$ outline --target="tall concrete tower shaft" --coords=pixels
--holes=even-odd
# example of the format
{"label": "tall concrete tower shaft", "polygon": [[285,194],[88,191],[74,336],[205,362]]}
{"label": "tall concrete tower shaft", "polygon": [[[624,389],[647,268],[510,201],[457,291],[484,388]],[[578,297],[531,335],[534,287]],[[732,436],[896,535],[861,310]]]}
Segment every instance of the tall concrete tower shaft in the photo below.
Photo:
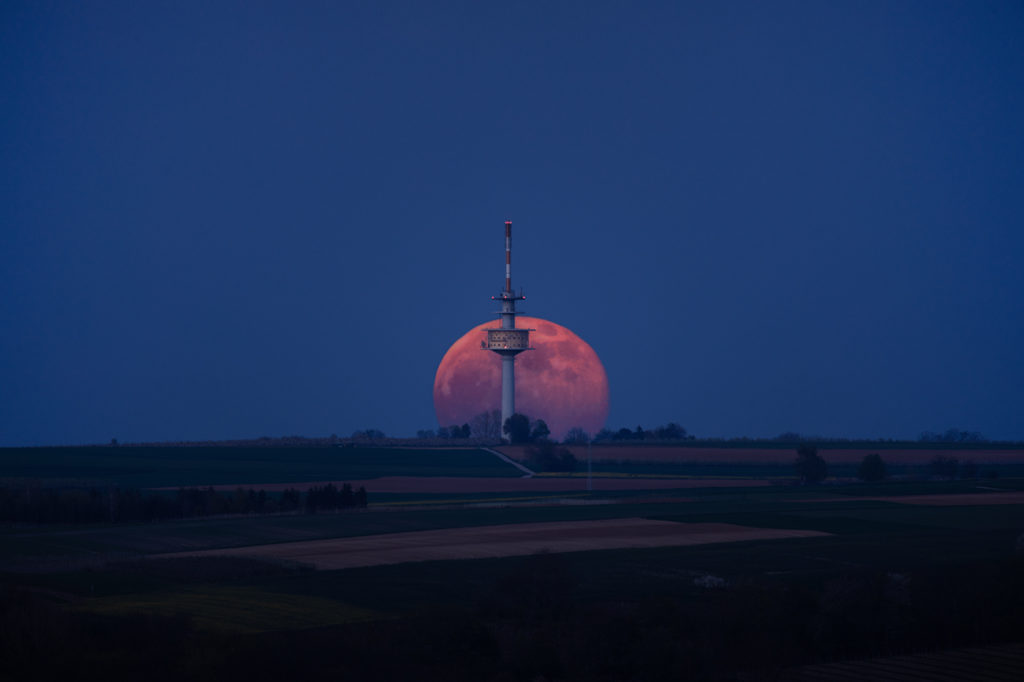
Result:
{"label": "tall concrete tower shaft", "polygon": [[505,221],[505,288],[498,297],[492,297],[493,300],[500,300],[502,307],[500,312],[501,322],[500,328],[486,330],[487,338],[482,344],[482,348],[499,354],[502,359],[502,397],[501,418],[503,426],[515,412],[515,383],[514,368],[515,356],[522,351],[529,350],[529,329],[515,329],[516,301],[525,299],[521,292],[517,294],[513,292],[511,281],[511,221]]}

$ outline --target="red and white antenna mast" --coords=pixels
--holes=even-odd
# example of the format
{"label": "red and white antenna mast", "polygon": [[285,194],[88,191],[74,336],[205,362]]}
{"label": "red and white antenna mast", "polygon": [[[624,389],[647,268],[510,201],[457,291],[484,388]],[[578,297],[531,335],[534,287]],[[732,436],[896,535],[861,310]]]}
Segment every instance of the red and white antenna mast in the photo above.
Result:
{"label": "red and white antenna mast", "polygon": [[515,329],[515,301],[526,299],[521,293],[517,295],[513,292],[511,282],[511,221],[505,221],[505,287],[499,297],[491,297],[502,302],[500,328],[486,329],[487,338],[482,344],[482,348],[492,351],[500,355],[502,359],[502,426],[515,412],[514,398],[515,394],[514,362],[515,356],[522,351],[529,350],[529,329]]}
{"label": "red and white antenna mast", "polygon": [[505,267],[506,281],[504,292],[509,295],[512,293],[511,282],[511,221],[505,221],[505,249],[506,263]]}

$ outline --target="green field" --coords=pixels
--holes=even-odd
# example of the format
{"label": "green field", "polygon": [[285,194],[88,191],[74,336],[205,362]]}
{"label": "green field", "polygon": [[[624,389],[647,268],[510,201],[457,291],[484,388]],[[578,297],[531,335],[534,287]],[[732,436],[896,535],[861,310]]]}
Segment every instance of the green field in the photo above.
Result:
{"label": "green field", "polygon": [[38,481],[46,485],[73,486],[115,486],[135,488],[223,485],[253,485],[296,482],[362,480],[390,476],[517,477],[523,473],[490,454],[478,449],[439,449],[334,447],[74,447],[0,448],[0,482]]}
{"label": "green field", "polygon": [[[96,446],[72,447],[0,448],[0,485],[31,482],[56,487],[174,488],[214,485],[256,486],[277,483],[368,480],[390,476],[519,477],[523,473],[485,451],[472,448],[431,449],[415,448],[331,447],[164,447]],[[595,475],[786,479],[794,476],[791,464],[729,464],[657,462],[601,462],[595,465]],[[1024,465],[1015,464],[981,465],[979,475],[994,473],[1004,478],[1024,476]],[[905,466],[889,463],[889,475],[921,477],[929,473],[926,466]],[[829,475],[837,478],[856,478],[856,465],[831,465]],[[586,463],[581,459],[577,475],[583,475]],[[769,443],[765,446],[779,450],[779,443]]]}
{"label": "green field", "polygon": [[[863,524],[880,517],[875,527],[947,525],[951,528],[984,529],[1024,523],[1017,511],[1024,507],[1013,505],[985,507],[922,507],[867,500],[847,500],[858,496],[979,493],[979,483],[972,481],[937,481],[802,487],[778,486],[763,488],[701,488],[654,492],[618,491],[592,496],[617,504],[559,505],[560,500],[586,501],[587,493],[511,498],[506,494],[383,495],[377,503],[388,510],[354,510],[313,515],[296,514],[177,520],[160,523],[137,523],[48,526],[16,525],[0,526],[0,561],[10,566],[74,567],[108,557],[121,558],[181,551],[469,526],[632,517],[663,518],[692,521],[722,521],[744,525],[833,531],[826,523]],[[1000,489],[1024,490],[1024,479],[1001,479]],[[665,501],[666,495],[687,501]]]}
{"label": "green field", "polygon": [[[516,506],[505,508],[452,508],[447,504],[434,508],[389,509],[385,511],[351,511],[313,515],[289,515],[258,517],[194,519],[162,523],[102,524],[83,526],[8,526],[0,530],[0,561],[13,565],[73,566],[106,556],[116,558],[173,552],[293,541],[470,526],[566,520],[581,520],[665,514],[678,509],[675,503],[627,504],[584,506]],[[742,492],[736,497],[724,493],[724,499],[749,499]],[[730,504],[717,497],[709,498],[709,504]]]}
{"label": "green field", "polygon": [[[758,527],[821,530],[835,535],[823,538],[646,550],[588,552],[569,556],[568,562],[582,566],[595,585],[607,584],[609,577],[640,561],[656,573],[681,566],[736,579],[789,571],[826,571],[836,565],[910,572],[925,566],[1010,556],[1024,523],[1024,505],[956,507],[926,507],[867,500],[807,501],[823,497],[820,491],[769,489],[751,493],[714,489],[689,502],[632,502],[612,505],[525,507],[476,509],[421,509],[265,518],[228,519],[74,529],[5,529],[2,556],[6,563],[62,556],[72,568],[77,560],[104,554],[124,562],[132,557],[195,549],[481,525],[630,517],[640,517],[692,522],[721,522]],[[297,591],[325,595],[371,610],[382,607],[402,611],[403,593],[395,583],[419,585],[410,592],[419,592],[425,578],[431,585],[409,603],[425,599],[449,603],[482,577],[501,571],[500,565],[523,560],[511,558],[482,561],[444,562],[326,572],[276,570],[268,576],[244,577],[243,583],[279,591]],[[94,568],[21,577],[17,580],[75,593],[85,590],[83,581],[98,574]],[[146,568],[134,565],[127,569],[132,579],[109,581],[106,587],[89,586],[89,595],[122,594],[126,584],[148,574]],[[142,581],[143,594],[156,586],[159,592],[168,588],[166,577],[153,583]],[[758,562],[753,565],[745,558],[755,550]],[[141,595],[132,596],[139,604],[146,600]],[[158,560],[151,570],[159,575]]]}
{"label": "green field", "polygon": [[171,617],[186,614],[197,629],[228,633],[250,633],[313,628],[367,621],[382,618],[381,614],[372,610],[349,606],[337,600],[286,592],[276,592],[254,586],[214,585],[209,584],[133,594],[94,597],[85,602],[79,602],[75,608],[83,612],[108,616],[124,616],[142,612],[153,615]]}

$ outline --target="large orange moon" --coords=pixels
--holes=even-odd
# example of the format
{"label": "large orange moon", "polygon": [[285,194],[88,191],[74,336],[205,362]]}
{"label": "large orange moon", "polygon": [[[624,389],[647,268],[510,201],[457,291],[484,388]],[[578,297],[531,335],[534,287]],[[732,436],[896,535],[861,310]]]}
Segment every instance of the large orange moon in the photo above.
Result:
{"label": "large orange moon", "polygon": [[[529,345],[536,349],[520,353],[515,359],[515,410],[534,419],[543,419],[549,427],[553,438],[561,440],[572,427],[580,427],[593,436],[604,426],[609,410],[609,390],[606,372],[595,351],[577,335],[565,327],[541,318],[517,316],[516,327],[532,329]],[[436,372],[433,391],[435,411],[440,425],[471,423],[475,415],[501,408],[501,357],[481,348],[485,328],[500,328],[500,321],[496,320],[476,326],[456,341],[445,354]]]}

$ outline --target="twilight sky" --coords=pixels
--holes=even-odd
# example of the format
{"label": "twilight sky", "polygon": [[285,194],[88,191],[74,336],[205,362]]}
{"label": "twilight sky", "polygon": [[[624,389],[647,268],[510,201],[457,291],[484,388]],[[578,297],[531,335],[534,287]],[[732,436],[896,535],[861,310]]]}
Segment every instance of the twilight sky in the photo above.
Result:
{"label": "twilight sky", "polygon": [[827,436],[907,437],[957,426],[1000,439],[1024,439],[1024,6],[1017,1],[651,2],[148,2],[7,0],[0,13],[0,445],[346,434],[372,426],[397,436],[436,426],[431,395],[435,370],[449,345],[496,309],[490,299],[503,285],[503,220],[514,221],[513,279],[530,296],[524,311],[573,329],[599,353],[610,379],[612,428],[678,421],[698,436],[772,436],[787,430]]}

